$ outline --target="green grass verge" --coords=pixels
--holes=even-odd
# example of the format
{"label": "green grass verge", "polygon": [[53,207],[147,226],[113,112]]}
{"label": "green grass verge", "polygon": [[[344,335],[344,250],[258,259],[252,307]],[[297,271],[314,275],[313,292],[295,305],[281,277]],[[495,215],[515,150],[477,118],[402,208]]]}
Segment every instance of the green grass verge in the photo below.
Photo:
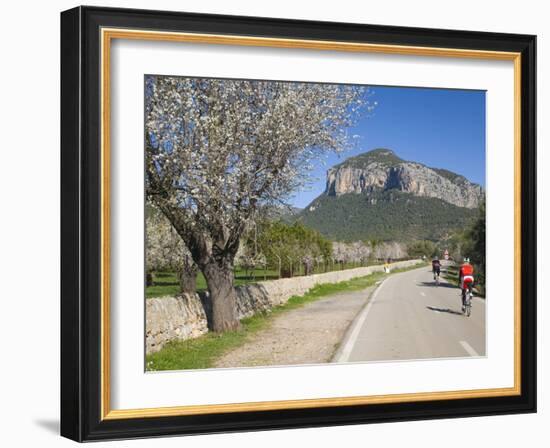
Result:
{"label": "green grass verge", "polygon": [[[223,334],[209,333],[198,338],[182,341],[172,341],[166,344],[161,350],[146,357],[146,371],[153,371],[193,369],[202,369],[212,367],[217,359],[228,351],[243,344],[259,331],[266,328],[273,318],[287,311],[298,308],[322,298],[336,293],[362,290],[373,285],[388,274],[378,272],[367,276],[355,278],[348,281],[336,283],[329,283],[315,286],[302,296],[293,296],[284,304],[274,308],[267,312],[258,314],[241,320],[242,330],[222,333]],[[411,267],[392,270],[391,274],[402,272],[420,267],[426,263],[420,263]]]}

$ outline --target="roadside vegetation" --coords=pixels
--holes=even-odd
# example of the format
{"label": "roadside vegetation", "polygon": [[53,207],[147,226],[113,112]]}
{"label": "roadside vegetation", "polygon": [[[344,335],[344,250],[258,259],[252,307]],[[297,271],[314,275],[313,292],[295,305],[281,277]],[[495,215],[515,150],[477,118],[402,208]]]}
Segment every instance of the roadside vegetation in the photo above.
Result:
{"label": "roadside vegetation", "polygon": [[[456,286],[458,283],[458,276],[459,264],[454,264],[447,267],[446,270],[441,275],[452,284]],[[476,282],[474,287],[475,295],[479,297],[485,298],[485,288],[484,283]]]}
{"label": "roadside vegetation", "polygon": [[[222,333],[210,332],[198,338],[182,341],[172,341],[166,344],[161,350],[146,357],[146,370],[150,371],[165,370],[198,369],[211,368],[224,353],[245,343],[257,332],[266,328],[274,318],[284,313],[333,294],[344,292],[358,291],[372,286],[388,274],[377,272],[372,274],[337,283],[329,283],[315,286],[302,296],[293,296],[284,304],[267,311],[241,320],[241,329]],[[420,263],[409,268],[395,269],[389,275],[417,268],[426,263]]]}
{"label": "roadside vegetation", "polygon": [[[292,224],[266,219],[250,226],[241,239],[238,251],[235,257],[233,271],[233,285],[237,286],[260,281],[316,274],[360,267],[383,263],[387,259],[396,260],[407,259],[406,245],[400,243],[372,240],[368,241],[338,242],[327,240],[318,232],[298,222]],[[147,235],[146,240],[147,271],[146,298],[173,296],[183,292],[191,293],[207,291],[208,287],[207,282],[202,272],[196,266],[182,240],[168,220],[153,206],[148,204],[146,218]]]}
{"label": "roadside vegetation", "polygon": [[[486,296],[486,254],[485,233],[486,229],[485,214],[485,203],[483,202],[479,208],[476,218],[468,227],[462,231],[453,233],[444,243],[448,248],[451,258],[457,263],[462,263],[464,256],[469,258],[474,267],[475,286],[481,296]],[[458,282],[458,277],[455,281]]]}

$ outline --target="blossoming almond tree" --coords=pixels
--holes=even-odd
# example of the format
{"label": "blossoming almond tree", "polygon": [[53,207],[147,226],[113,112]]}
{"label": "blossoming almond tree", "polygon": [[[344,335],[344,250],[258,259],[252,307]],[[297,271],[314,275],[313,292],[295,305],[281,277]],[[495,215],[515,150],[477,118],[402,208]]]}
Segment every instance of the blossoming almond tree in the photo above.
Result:
{"label": "blossoming almond tree", "polygon": [[367,99],[368,88],[361,86],[263,81],[202,79],[147,75],[145,83],[146,111],[145,122],[147,190],[148,199],[161,210],[181,236],[206,280],[212,306],[212,324],[214,332],[239,328],[233,282],[233,264],[242,233],[260,208],[278,203],[306,182],[313,162],[326,151],[342,151],[349,142],[347,131],[362,111],[372,108]]}

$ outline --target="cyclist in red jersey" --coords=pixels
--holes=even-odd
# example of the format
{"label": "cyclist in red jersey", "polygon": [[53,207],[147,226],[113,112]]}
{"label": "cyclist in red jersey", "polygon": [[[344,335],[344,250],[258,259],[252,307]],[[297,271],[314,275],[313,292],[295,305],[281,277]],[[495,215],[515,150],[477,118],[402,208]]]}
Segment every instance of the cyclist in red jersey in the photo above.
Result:
{"label": "cyclist in red jersey", "polygon": [[472,289],[474,282],[474,269],[470,262],[469,258],[464,258],[463,263],[460,268],[459,273],[459,285],[461,289],[462,297],[462,305],[464,310],[465,293],[467,289]]}

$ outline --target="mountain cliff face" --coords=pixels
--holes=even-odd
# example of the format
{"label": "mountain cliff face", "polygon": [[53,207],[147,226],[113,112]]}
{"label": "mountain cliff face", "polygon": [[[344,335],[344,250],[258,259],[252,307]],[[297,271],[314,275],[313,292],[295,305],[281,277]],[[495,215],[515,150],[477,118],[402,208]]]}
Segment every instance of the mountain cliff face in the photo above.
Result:
{"label": "mountain cliff face", "polygon": [[431,168],[416,162],[405,161],[396,156],[394,152],[388,149],[377,149],[348,159],[342,163],[328,170],[326,184],[325,195],[337,197],[346,194],[363,194],[367,196],[387,191],[397,191],[411,194],[418,197],[436,198],[459,207],[474,208],[478,207],[484,195],[482,187],[469,181],[464,177],[443,169]]}
{"label": "mountain cliff face", "polygon": [[421,239],[436,241],[454,230],[463,229],[477,216],[477,207],[484,198],[483,188],[469,181],[464,177],[446,170],[431,168],[421,164],[402,160],[392,150],[378,149],[348,159],[328,171],[325,191],[300,212],[292,216],[331,239],[341,241],[373,240],[411,241]]}

